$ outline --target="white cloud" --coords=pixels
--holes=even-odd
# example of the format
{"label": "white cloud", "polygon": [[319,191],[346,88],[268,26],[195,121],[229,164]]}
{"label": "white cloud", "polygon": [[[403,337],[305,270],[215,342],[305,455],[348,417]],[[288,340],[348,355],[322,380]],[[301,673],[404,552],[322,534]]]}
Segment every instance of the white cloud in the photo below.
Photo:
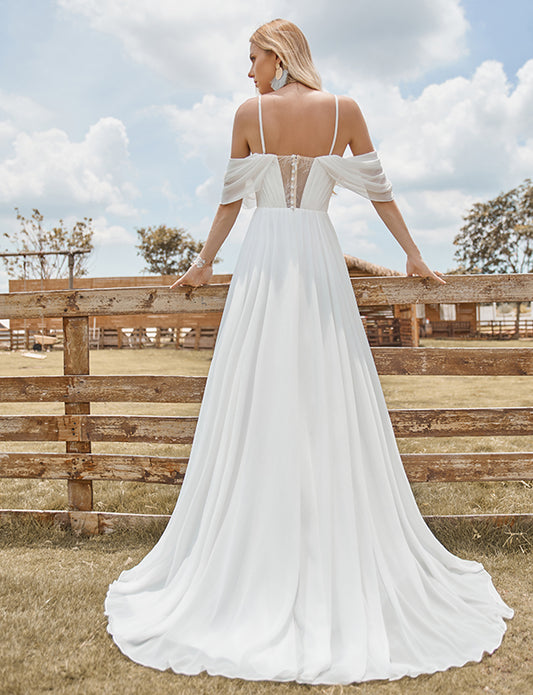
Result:
{"label": "white cloud", "polygon": [[244,93],[234,93],[232,98],[225,98],[207,94],[190,108],[171,105],[160,107],[153,107],[152,111],[161,115],[167,120],[175,132],[183,154],[184,158],[199,157],[208,165],[212,165],[222,157],[228,157],[230,153],[231,130],[234,114],[239,104],[251,95]]}
{"label": "white cloud", "polygon": [[371,226],[375,220],[376,214],[370,202],[342,188],[337,188],[330,204],[329,213],[336,230],[343,253],[362,258],[376,258],[378,249]]}
{"label": "white cloud", "polygon": [[105,217],[101,216],[93,219],[94,234],[93,239],[95,245],[101,245],[118,244],[122,243],[129,244],[136,242],[137,240],[134,234],[123,227],[123,226],[110,223]]}
{"label": "white cloud", "polygon": [[189,161],[196,158],[205,166],[208,173],[205,179],[197,183],[194,191],[199,201],[214,205],[219,202],[223,176],[227,160],[230,155],[232,123],[236,109],[249,95],[238,93],[227,99],[208,94],[190,108],[171,105],[160,107],[153,107],[152,111],[166,119],[175,134],[184,163],[184,167],[190,166]]}
{"label": "white cloud", "polygon": [[468,28],[460,0],[379,0],[339,0],[335,3],[319,0],[310,3],[306,0],[273,0],[255,3],[238,0],[227,3],[211,0],[195,3],[160,0],[155,4],[150,0],[57,0],[63,9],[83,15],[95,29],[117,37],[133,60],[148,66],[182,88],[217,92],[243,88],[246,83],[248,38],[256,27],[274,17],[284,16],[300,25],[309,38],[315,61],[326,77],[333,71],[348,81],[365,76],[379,76],[382,80],[391,81],[419,76],[436,66],[453,62],[465,52],[465,38]]}
{"label": "white cloud", "polygon": [[90,215],[99,209],[120,216],[135,215],[136,211],[131,202],[139,193],[128,178],[131,173],[128,149],[128,140],[124,124],[118,118],[102,118],[90,128],[82,142],[72,142],[65,131],[56,128],[33,132],[17,131],[12,142],[12,152],[0,165],[0,201],[7,204],[21,206],[27,204],[37,206],[41,202],[70,209],[74,205],[83,204]]}
{"label": "white cloud", "polygon": [[417,99],[402,100],[396,92],[388,103],[375,104],[387,117],[382,117],[381,130],[384,134],[379,145],[380,152],[393,182],[397,181],[402,190],[441,190],[456,189],[476,195],[491,194],[506,186],[514,186],[531,172],[533,165],[533,121],[528,117],[533,101],[533,61],[529,61],[518,74],[518,84],[513,90],[499,62],[487,61],[480,65],[471,79],[460,77],[428,86]]}
{"label": "white cloud", "polygon": [[78,13],[86,17],[95,29],[117,37],[130,57],[137,62],[146,65],[182,88],[214,88],[223,84],[223,89],[236,85],[235,77],[247,63],[247,40],[255,25],[254,16],[257,12],[253,5],[243,0],[234,0],[231,4],[210,0],[199,3],[177,2],[173,0],[160,0],[156,3],[146,0],[58,0],[59,5],[66,10]]}
{"label": "white cloud", "polygon": [[533,134],[533,123],[531,115],[533,112],[533,60],[529,60],[524,65],[517,73],[518,83],[509,101],[510,111],[514,119],[516,127],[522,132],[526,133],[531,137]]}
{"label": "white cloud", "polygon": [[6,123],[13,127],[15,123],[18,128],[24,129],[37,127],[50,121],[52,115],[50,111],[27,96],[19,94],[9,93],[0,89],[0,115],[6,119]]}
{"label": "white cloud", "polygon": [[[316,0],[312,3],[305,3],[305,24],[311,46],[325,77],[332,78],[341,85],[351,80],[372,79],[378,78],[381,82],[389,83],[421,76],[434,67],[452,63],[466,53],[466,36],[469,28],[460,0],[404,0],[400,3],[396,0],[363,0],[332,3],[328,0]],[[293,15],[304,14],[294,10]],[[290,18],[298,22],[295,16]]]}

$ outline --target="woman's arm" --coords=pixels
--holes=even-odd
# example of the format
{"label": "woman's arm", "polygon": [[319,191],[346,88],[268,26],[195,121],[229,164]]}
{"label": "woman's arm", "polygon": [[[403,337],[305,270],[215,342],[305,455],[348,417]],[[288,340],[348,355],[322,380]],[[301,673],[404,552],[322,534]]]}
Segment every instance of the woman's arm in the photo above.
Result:
{"label": "woman's arm", "polygon": [[[206,265],[200,268],[193,264],[170,288],[174,288],[180,285],[186,285],[195,287],[207,284],[212,274],[212,263],[219,249],[227,237],[235,222],[242,205],[242,199],[226,204],[220,204],[215,216],[207,239],[199,255],[206,260]],[[247,100],[237,111],[234,119],[231,152],[231,158],[238,158],[246,157],[250,152],[246,133],[252,116],[251,109],[251,100]]]}
{"label": "woman's arm", "polygon": [[[385,202],[371,201],[374,207],[386,226],[405,252],[407,256],[406,265],[406,275],[418,275],[424,277],[430,277],[442,284],[446,284],[439,271],[432,271],[423,260],[420,252],[410,234],[396,202],[394,200]],[[374,149],[363,114],[355,101],[349,98],[348,116],[346,120],[349,131],[349,146],[354,155],[370,152]]]}
{"label": "woman's arm", "polygon": [[412,276],[417,275],[423,277],[430,277],[445,285],[447,283],[440,277],[443,274],[439,271],[432,271],[423,260],[421,253],[411,236],[404,221],[396,202],[393,200],[385,202],[372,201],[373,205],[380,217],[407,255],[406,264],[406,272],[408,276]]}
{"label": "woman's arm", "polygon": [[174,288],[180,285],[185,285],[197,287],[208,283],[213,271],[212,266],[213,261],[219,249],[231,230],[239,213],[242,204],[242,200],[237,201],[219,206],[215,216],[207,239],[199,255],[206,260],[206,265],[200,268],[193,264],[186,272],[186,273],[177,279],[171,287]]}

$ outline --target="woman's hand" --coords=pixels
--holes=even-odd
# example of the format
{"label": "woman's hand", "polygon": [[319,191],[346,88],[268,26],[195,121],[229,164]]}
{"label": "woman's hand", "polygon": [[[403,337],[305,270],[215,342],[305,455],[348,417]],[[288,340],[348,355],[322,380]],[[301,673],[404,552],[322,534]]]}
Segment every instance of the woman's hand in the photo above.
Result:
{"label": "woman's hand", "polygon": [[210,264],[200,268],[193,264],[186,272],[185,274],[180,277],[171,285],[171,290],[180,285],[197,287],[208,284],[213,272],[212,265]]}
{"label": "woman's hand", "polygon": [[424,261],[420,255],[408,255],[406,263],[406,272],[408,276],[413,276],[430,277],[442,284],[447,284],[442,278],[443,273],[431,270]]}

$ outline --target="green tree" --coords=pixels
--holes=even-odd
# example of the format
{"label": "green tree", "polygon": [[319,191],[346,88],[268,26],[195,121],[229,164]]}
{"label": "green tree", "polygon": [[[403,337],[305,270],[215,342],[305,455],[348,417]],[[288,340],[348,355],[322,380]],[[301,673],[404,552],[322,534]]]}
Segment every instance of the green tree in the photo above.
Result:
{"label": "green tree", "polygon": [[[202,249],[204,242],[195,240],[182,228],[174,228],[163,225],[135,229],[139,238],[139,243],[136,247],[146,263],[145,272],[163,275],[180,275],[186,272],[196,256]],[[220,259],[216,258],[213,263],[218,263]]]}
{"label": "green tree", "polygon": [[[527,178],[521,185],[486,202],[474,204],[464,218],[465,222],[453,243],[458,247],[454,255],[465,272],[502,273],[525,273],[533,271],[533,182]],[[516,302],[516,321],[514,337],[519,338],[520,302]]]}
{"label": "green tree", "polygon": [[[75,255],[74,273],[77,277],[87,275],[88,254],[94,249],[92,241],[94,232],[92,219],[85,217],[68,228],[61,218],[58,224],[50,229],[45,227],[44,218],[38,209],[34,209],[30,218],[24,217],[16,207],[16,218],[20,223],[20,232],[10,234],[4,231],[3,235],[13,246],[15,253],[34,252],[49,252],[82,250],[89,253]],[[2,258],[10,277],[21,278],[25,277],[45,279],[66,277],[68,273],[68,257],[64,255],[45,255],[47,256],[8,257]]]}

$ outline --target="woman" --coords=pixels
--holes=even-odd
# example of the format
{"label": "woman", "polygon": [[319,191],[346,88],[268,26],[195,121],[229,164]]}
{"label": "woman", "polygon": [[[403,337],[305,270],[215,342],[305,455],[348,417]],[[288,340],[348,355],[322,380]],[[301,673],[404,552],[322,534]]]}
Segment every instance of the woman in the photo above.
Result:
{"label": "woman", "polygon": [[[502,601],[483,565],[454,556],[432,535],[419,512],[406,477],[339,243],[326,210],[336,182],[370,199],[381,217],[407,254],[407,273],[445,281],[425,264],[402,219],[356,103],[323,92],[303,33],[290,22],[274,19],[251,36],[250,74],[260,94],[238,108],[221,204],[204,247],[191,268],[172,285],[203,285],[210,279],[212,261],[236,219],[243,199],[256,198],[257,206],[236,263],[207,380],[185,479],[171,519],[157,544],[137,566],[125,571],[110,585],[105,604],[109,632],[122,652],[138,663],[186,674],[207,673],[247,679],[339,684],[431,673],[479,659],[499,646],[513,611]],[[342,157],[348,145],[354,156]]]}

